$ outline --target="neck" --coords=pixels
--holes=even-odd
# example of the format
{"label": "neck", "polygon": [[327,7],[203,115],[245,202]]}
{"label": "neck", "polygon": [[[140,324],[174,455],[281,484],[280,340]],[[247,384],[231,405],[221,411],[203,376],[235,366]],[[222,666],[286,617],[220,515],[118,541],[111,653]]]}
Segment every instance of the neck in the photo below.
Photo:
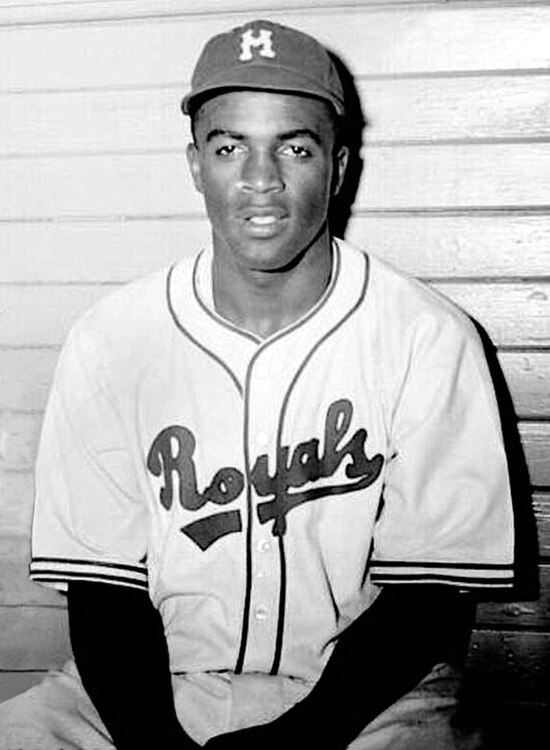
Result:
{"label": "neck", "polygon": [[329,284],[332,268],[332,255],[331,242],[328,234],[306,252],[292,267],[274,271],[261,271],[242,268],[228,262],[215,251],[213,266],[213,293],[216,312],[233,324],[262,338],[266,338],[290,325],[305,314],[319,301]]}

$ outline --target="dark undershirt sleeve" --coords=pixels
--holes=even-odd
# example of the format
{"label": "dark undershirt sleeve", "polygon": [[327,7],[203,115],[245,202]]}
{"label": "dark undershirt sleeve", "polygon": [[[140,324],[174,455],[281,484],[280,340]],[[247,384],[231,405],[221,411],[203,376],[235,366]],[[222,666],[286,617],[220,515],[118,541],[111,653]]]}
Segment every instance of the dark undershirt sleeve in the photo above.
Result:
{"label": "dark undershirt sleeve", "polygon": [[200,747],[184,732],[177,718],[174,706],[166,640],[160,615],[153,605],[146,591],[123,586],[101,583],[76,581],[69,583],[68,592],[69,625],[74,658],[85,689],[102,719],[118,750],[135,750],[139,748],[150,748],[156,750],[189,750]]}
{"label": "dark undershirt sleeve", "polygon": [[251,750],[260,746],[264,750],[295,750],[306,747],[322,747],[326,750],[343,750],[353,741],[367,724],[421,681],[436,664],[444,662],[460,666],[466,654],[475,607],[470,597],[450,587],[432,585],[396,586],[385,587],[371,608],[361,615],[340,637],[321,677],[310,694],[280,718],[267,725],[220,736],[209,741],[206,746],[210,750]]}

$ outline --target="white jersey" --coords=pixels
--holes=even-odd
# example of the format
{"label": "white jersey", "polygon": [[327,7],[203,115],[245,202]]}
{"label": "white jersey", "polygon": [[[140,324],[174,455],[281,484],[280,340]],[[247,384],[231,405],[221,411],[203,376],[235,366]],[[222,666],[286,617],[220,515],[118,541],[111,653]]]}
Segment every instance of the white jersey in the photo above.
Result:
{"label": "white jersey", "polygon": [[37,467],[31,578],[62,590],[73,580],[100,581],[147,589],[164,622],[173,673],[220,671],[278,673],[315,680],[321,673],[337,635],[374,601],[383,584],[438,582],[466,589],[511,585],[513,569],[513,521],[507,465],[496,404],[480,341],[468,318],[432,290],[345,243],[337,241],[331,283],[319,303],[294,324],[263,340],[217,316],[211,303],[211,249],[170,269],[125,287],[100,302],[75,325],[62,353],[45,418]]}

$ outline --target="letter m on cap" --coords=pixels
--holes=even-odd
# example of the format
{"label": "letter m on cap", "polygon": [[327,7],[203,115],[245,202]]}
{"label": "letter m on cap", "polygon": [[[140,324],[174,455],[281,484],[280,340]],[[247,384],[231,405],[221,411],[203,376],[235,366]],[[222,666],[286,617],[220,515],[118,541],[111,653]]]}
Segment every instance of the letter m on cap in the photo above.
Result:
{"label": "letter m on cap", "polygon": [[257,50],[258,54],[262,57],[269,58],[275,58],[275,53],[272,44],[272,31],[264,29],[259,29],[256,36],[251,28],[242,34],[241,41],[241,53],[238,60],[245,61],[249,61],[253,59],[253,50]]}

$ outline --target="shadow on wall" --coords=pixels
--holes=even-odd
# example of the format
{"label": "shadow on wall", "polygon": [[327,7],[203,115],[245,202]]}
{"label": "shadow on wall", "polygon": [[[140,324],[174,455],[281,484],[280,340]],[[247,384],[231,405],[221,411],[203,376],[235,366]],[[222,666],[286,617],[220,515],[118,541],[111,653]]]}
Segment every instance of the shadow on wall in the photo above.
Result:
{"label": "shadow on wall", "polygon": [[343,125],[344,129],[343,136],[344,142],[349,146],[349,159],[344,182],[337,196],[332,200],[329,213],[329,223],[333,236],[344,238],[359,185],[364,165],[361,156],[361,150],[364,130],[369,125],[362,108],[360,97],[353,76],[345,64],[336,54],[331,52],[331,56],[343,83],[346,113]]}
{"label": "shadow on wall", "polygon": [[[539,556],[536,521],[533,509],[529,474],[518,428],[518,419],[508,387],[497,357],[497,352],[486,331],[476,320],[472,319],[481,338],[496,394],[508,462],[513,504],[515,528],[515,585],[512,589],[500,594],[493,592],[489,598],[493,601],[532,601],[539,598],[538,560]],[[493,674],[489,653],[485,657],[485,668],[475,670],[475,679],[469,676],[465,684],[465,702],[474,717],[477,715],[484,730],[483,750],[515,750],[521,746],[533,748],[542,746],[540,740],[548,730],[547,707],[520,703],[507,701],[507,692],[515,690],[514,683],[520,681],[528,693],[533,669],[538,670],[535,655],[525,656],[525,663],[516,663],[516,659],[511,655],[505,675],[498,667]],[[506,646],[506,633],[503,633],[502,645]],[[540,674],[537,679],[542,684],[544,677]],[[545,660],[545,655],[538,653],[539,658]]]}
{"label": "shadow on wall", "polygon": [[[497,400],[509,469],[515,525],[515,586],[511,589],[491,590],[481,593],[476,597],[479,602],[526,602],[539,599],[538,561],[539,557],[536,521],[533,508],[529,472],[518,429],[518,419],[508,387],[497,357],[497,351],[484,328],[475,320],[470,317],[480,336],[484,349]],[[514,676],[516,666],[511,661],[504,675],[500,664],[493,670],[491,648],[470,673],[467,669],[463,696],[464,722],[473,721],[475,727],[483,727],[484,750],[504,750],[526,745],[530,748],[539,746],[542,726],[548,729],[547,718],[543,718],[543,712],[532,712],[529,706],[514,706],[514,712],[500,702],[516,679],[529,682],[525,670],[529,671],[529,665],[521,665],[522,675]],[[349,223],[364,167],[361,151],[364,134],[370,124],[364,112],[352,74],[341,59],[332,52],[333,59],[343,80],[346,104],[345,138],[350,151],[347,173],[340,192],[332,201],[329,214],[330,229],[335,236],[344,238]],[[493,644],[498,651],[502,645],[498,637]],[[502,655],[495,654],[499,663]],[[504,641],[508,636],[503,632]]]}
{"label": "shadow on wall", "polygon": [[[515,587],[500,595],[492,591],[487,595],[491,600],[522,601],[537,599],[539,594],[538,573],[538,548],[536,523],[531,496],[530,479],[518,429],[518,420],[507,384],[497,357],[496,349],[483,327],[475,320],[471,318],[482,340],[497,399],[508,461],[513,498],[516,535],[515,562]],[[352,74],[340,57],[331,52],[333,60],[339,72],[344,88],[346,111],[344,126],[344,138],[350,150],[348,166],[343,186],[331,203],[329,221],[332,233],[338,237],[345,237],[364,166],[361,154],[364,132],[369,127],[369,121],[363,110],[361,100]]]}
{"label": "shadow on wall", "polygon": [[472,319],[481,338],[495,391],[498,405],[509,469],[515,524],[515,584],[512,592],[506,596],[506,600],[524,601],[537,599],[539,595],[538,564],[539,556],[536,521],[532,501],[529,473],[518,429],[518,419],[508,387],[497,357],[496,349],[485,330],[476,320]]}

